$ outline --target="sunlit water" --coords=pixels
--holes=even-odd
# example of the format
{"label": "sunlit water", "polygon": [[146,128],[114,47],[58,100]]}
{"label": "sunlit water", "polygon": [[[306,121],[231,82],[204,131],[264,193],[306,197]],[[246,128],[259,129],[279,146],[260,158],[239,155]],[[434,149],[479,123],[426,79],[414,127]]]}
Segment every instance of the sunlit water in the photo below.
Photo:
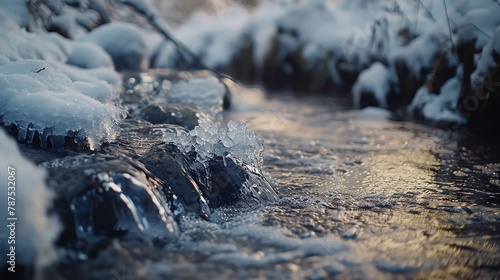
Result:
{"label": "sunlit water", "polygon": [[88,261],[49,268],[45,274],[51,277],[66,277],[112,279],[237,279],[260,278],[283,279],[412,279],[447,278],[491,279],[498,277],[500,269],[500,211],[499,206],[500,164],[493,149],[477,143],[471,144],[464,132],[454,132],[411,123],[388,120],[386,112],[374,109],[358,111],[349,110],[348,98],[329,98],[321,96],[264,93],[258,89],[243,89],[234,98],[235,106],[224,118],[245,122],[264,139],[266,151],[264,155],[265,173],[272,180],[281,199],[278,203],[251,208],[235,206],[217,209],[209,222],[188,215],[181,220],[182,234],[178,240],[162,249],[131,240],[117,241]]}

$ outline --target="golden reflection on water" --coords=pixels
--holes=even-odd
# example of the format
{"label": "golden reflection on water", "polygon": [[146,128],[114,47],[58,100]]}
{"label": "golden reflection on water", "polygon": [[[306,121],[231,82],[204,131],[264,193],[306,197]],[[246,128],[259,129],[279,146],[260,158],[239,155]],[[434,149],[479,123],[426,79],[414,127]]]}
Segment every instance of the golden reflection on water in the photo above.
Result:
{"label": "golden reflection on water", "polygon": [[[248,122],[250,128],[256,131],[265,139],[267,160],[270,175],[278,182],[278,192],[283,196],[308,195],[328,205],[319,212],[298,212],[299,217],[307,215],[311,223],[321,228],[315,235],[332,234],[345,239],[352,250],[338,254],[334,259],[352,265],[350,278],[384,279],[389,278],[433,279],[474,278],[476,274],[488,278],[500,269],[500,259],[498,225],[499,209],[476,205],[473,197],[464,197],[457,194],[473,194],[474,190],[467,191],[467,180],[457,181],[447,175],[451,165],[443,158],[457,158],[459,147],[456,142],[450,140],[446,131],[404,122],[396,122],[379,118],[361,117],[359,112],[346,110],[335,104],[320,104],[301,96],[301,100],[282,98],[275,100],[255,90],[244,95],[246,107],[231,114],[231,118]],[[282,225],[302,232],[306,230],[297,224],[297,216],[289,217],[278,213],[276,219],[281,221]],[[467,176],[471,176],[471,171],[462,172],[459,167],[451,166]]]}

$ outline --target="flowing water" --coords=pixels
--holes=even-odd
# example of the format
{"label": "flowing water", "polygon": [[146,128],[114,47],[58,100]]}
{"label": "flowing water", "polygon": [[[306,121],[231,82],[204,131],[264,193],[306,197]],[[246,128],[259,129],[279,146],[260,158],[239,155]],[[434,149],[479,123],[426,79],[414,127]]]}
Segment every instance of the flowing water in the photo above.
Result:
{"label": "flowing water", "polygon": [[280,199],[277,203],[247,207],[233,206],[216,209],[209,221],[187,215],[180,220],[181,235],[177,240],[161,248],[132,240],[118,240],[91,259],[77,264],[59,265],[47,269],[44,273],[54,279],[71,277],[85,279],[244,279],[254,278],[287,279],[494,279],[500,276],[500,161],[496,150],[462,131],[452,131],[406,122],[390,120],[387,112],[378,109],[350,110],[348,98],[282,93],[266,93],[256,88],[242,88],[234,98],[234,108],[224,115],[224,120],[244,122],[265,141],[264,173],[273,182]]}

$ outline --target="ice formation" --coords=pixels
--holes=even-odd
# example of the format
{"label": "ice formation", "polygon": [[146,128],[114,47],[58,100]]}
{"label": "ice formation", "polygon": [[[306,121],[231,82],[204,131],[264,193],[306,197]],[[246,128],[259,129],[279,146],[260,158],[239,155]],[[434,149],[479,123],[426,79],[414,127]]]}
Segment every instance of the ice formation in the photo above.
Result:
{"label": "ice formation", "polygon": [[23,139],[27,136],[28,130],[37,130],[41,132],[46,132],[50,135],[67,135],[69,131],[80,132],[80,136],[89,138],[91,146],[113,139],[119,131],[119,123],[122,117],[122,111],[110,104],[104,104],[95,99],[107,100],[112,94],[112,88],[105,83],[96,84],[92,86],[88,84],[71,82],[66,75],[55,69],[48,63],[38,60],[20,60],[0,67],[0,85],[3,89],[0,93],[0,112],[5,125],[14,124],[18,126],[20,133],[19,137]]}
{"label": "ice formation", "polygon": [[239,159],[248,164],[261,168],[263,164],[263,142],[255,133],[248,130],[246,124],[240,124],[230,120],[227,125],[228,127],[227,131],[219,131],[218,128],[207,123],[203,123],[197,126],[192,130],[187,133],[182,131],[179,135],[168,133],[164,135],[166,143],[174,143],[182,152],[187,154],[192,151],[196,152],[198,161],[205,163],[215,156],[228,156]]}
{"label": "ice formation", "polygon": [[[0,179],[4,182],[0,192],[1,206],[6,208],[0,211],[0,217],[3,221],[7,221],[7,182],[11,181],[8,177],[8,166],[15,167],[15,207],[16,211],[15,216],[18,218],[16,222],[16,263],[21,264],[40,266],[46,265],[52,262],[57,256],[54,243],[61,229],[60,221],[54,216],[49,214],[50,208],[52,204],[53,194],[45,185],[45,170],[36,166],[21,156],[16,144],[4,131],[0,129],[0,160],[2,172],[0,174]],[[5,265],[8,251],[6,239],[9,235],[7,227],[4,226],[0,228],[2,239],[0,243],[1,252],[0,256],[1,268]]]}

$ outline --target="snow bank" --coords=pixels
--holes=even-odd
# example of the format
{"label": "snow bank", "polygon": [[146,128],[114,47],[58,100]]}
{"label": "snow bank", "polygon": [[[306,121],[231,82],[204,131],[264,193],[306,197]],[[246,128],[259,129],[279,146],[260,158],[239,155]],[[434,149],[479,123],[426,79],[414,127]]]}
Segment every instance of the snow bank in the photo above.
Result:
{"label": "snow bank", "polygon": [[[93,86],[86,84],[79,83],[75,85],[68,77],[44,61],[36,60],[21,60],[0,67],[0,92],[0,115],[3,115],[3,122],[7,125],[14,123],[20,128],[20,139],[24,139],[27,135],[28,128],[42,132],[47,128],[52,135],[65,135],[69,132],[80,132],[82,137],[88,137],[91,142],[91,148],[103,142],[113,139],[119,132],[119,124],[122,112],[112,105],[100,103],[97,99],[107,100],[112,95],[111,88],[106,84],[101,83]],[[94,99],[86,95],[96,97]]]}
{"label": "snow bank", "polygon": [[4,57],[4,62],[13,61],[21,59],[40,59],[52,63],[64,63],[71,46],[69,41],[56,33],[29,33],[19,27],[0,9],[0,57]]}
{"label": "snow bank", "polygon": [[[0,173],[0,179],[3,183],[0,192],[0,198],[2,208],[6,207],[0,211],[0,219],[7,222],[7,182],[11,181],[8,176],[7,170],[9,166],[15,168],[15,205],[17,221],[16,222],[16,263],[21,264],[43,266],[51,263],[57,256],[54,243],[61,229],[60,221],[54,216],[49,214],[50,209],[54,195],[46,186],[44,181],[46,173],[42,168],[37,167],[26,159],[22,157],[15,142],[0,128],[0,168],[4,171]],[[7,259],[7,244],[8,228],[1,226],[0,231],[2,238],[0,242],[0,257],[1,267],[5,266]]]}
{"label": "snow bank", "polygon": [[30,18],[31,20],[30,14],[29,14],[26,1],[10,0],[0,0],[0,5],[2,8],[2,10],[12,18],[16,24],[16,27],[20,26],[23,27],[27,27],[31,25]]}

